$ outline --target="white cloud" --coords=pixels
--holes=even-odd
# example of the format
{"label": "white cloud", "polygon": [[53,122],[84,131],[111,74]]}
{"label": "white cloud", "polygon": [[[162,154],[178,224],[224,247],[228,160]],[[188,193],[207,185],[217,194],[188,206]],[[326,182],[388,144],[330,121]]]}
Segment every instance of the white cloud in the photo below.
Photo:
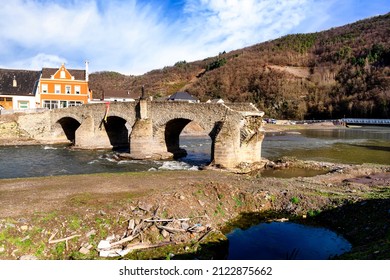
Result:
{"label": "white cloud", "polygon": [[310,1],[308,0],[292,0],[288,1],[278,0],[262,0],[258,1],[254,0],[243,1],[235,0],[193,0],[188,2],[187,11],[197,23],[193,32],[207,32],[204,40],[207,44],[207,40],[214,41],[220,39],[228,46],[233,44],[233,47],[240,46],[244,43],[252,43],[276,37],[287,32],[305,18],[306,8]]}
{"label": "white cloud", "polygon": [[173,64],[180,60],[192,61],[215,55],[222,51],[237,49],[281,36],[296,30],[312,31],[323,24],[323,19],[329,18],[329,9],[334,7],[334,0],[184,0],[184,9],[168,13],[170,17],[164,17],[164,6],[171,2],[131,0],[115,0],[111,1],[93,0],[75,0],[71,1],[61,0],[0,0],[0,66],[12,65],[20,68],[50,66],[68,61],[69,68],[84,67],[84,60],[89,59],[91,71],[110,70],[130,74],[140,74],[150,70]]}
{"label": "white cloud", "polygon": [[40,53],[34,56],[19,60],[15,60],[10,62],[6,65],[0,65],[0,68],[22,69],[37,70],[41,70],[43,66],[44,67],[54,68],[58,67],[63,63],[67,64],[67,60],[66,58],[51,54]]}

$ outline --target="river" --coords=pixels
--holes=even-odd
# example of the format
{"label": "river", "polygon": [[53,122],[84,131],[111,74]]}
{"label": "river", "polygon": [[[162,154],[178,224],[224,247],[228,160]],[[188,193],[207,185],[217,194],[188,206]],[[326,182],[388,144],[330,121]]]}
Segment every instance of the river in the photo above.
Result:
{"label": "river", "polygon": [[[207,137],[198,137],[182,136],[180,140],[181,146],[188,151],[188,156],[178,161],[145,161],[133,160],[119,161],[115,160],[115,152],[104,150],[74,150],[64,145],[11,146],[0,147],[0,178],[14,178],[48,176],[110,172],[126,172],[130,171],[143,172],[151,172],[159,170],[187,169],[198,170],[198,167],[206,164],[210,161],[211,139]],[[347,128],[303,130],[267,133],[264,140],[262,150],[262,156],[272,160],[285,156],[295,157],[299,159],[331,162],[360,164],[365,163],[374,163],[390,165],[390,128],[373,127],[365,128]]]}

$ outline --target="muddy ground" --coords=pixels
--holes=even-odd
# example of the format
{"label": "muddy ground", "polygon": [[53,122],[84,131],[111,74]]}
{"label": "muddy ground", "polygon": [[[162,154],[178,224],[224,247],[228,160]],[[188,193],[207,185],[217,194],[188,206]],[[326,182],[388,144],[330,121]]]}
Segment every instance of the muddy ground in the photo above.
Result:
{"label": "muddy ground", "polygon": [[[310,177],[302,177],[286,179],[261,177],[261,173],[237,174],[221,170],[179,171],[165,171],[64,176],[20,179],[0,179],[0,259],[100,259],[105,254],[127,259],[198,258],[208,259],[224,258],[221,247],[226,249],[226,239],[223,234],[229,224],[244,213],[266,213],[269,219],[299,219],[329,227],[341,234],[353,244],[353,251],[338,258],[347,259],[390,259],[390,167],[373,165],[345,165],[284,159],[279,166],[286,168],[301,167],[322,170],[327,174]],[[101,250],[103,240],[106,244],[118,244]],[[155,246],[159,248],[144,249]]]}

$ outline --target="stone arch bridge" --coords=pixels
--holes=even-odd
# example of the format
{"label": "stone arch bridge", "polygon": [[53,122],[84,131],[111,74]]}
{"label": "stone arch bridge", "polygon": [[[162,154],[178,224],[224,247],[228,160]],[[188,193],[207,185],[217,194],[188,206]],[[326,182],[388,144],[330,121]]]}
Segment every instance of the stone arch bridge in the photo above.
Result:
{"label": "stone arch bridge", "polygon": [[24,120],[20,121],[20,128],[27,132],[32,138],[45,142],[58,142],[69,141],[73,143],[76,148],[86,149],[111,148],[127,146],[130,150],[129,157],[137,159],[179,157],[186,152],[179,146],[179,136],[186,125],[191,122],[195,122],[206,131],[212,140],[211,155],[211,161],[213,165],[225,168],[233,168],[242,163],[252,163],[261,161],[261,146],[264,135],[262,124],[263,113],[249,103],[214,104],[206,103],[164,102],[152,102],[148,100],[140,100],[136,102],[121,102],[108,104],[100,103],[47,111],[31,115],[23,116]]}

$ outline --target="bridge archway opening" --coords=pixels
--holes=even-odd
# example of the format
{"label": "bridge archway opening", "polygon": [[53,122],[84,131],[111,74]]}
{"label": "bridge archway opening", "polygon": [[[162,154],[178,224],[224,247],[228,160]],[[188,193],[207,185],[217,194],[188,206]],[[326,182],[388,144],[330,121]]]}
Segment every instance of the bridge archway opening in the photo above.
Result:
{"label": "bridge archway opening", "polygon": [[60,119],[59,119],[56,123],[60,125],[62,129],[63,130],[59,133],[63,132],[67,140],[71,142],[73,145],[75,142],[75,135],[76,131],[79,127],[80,126],[80,122],[75,119],[71,117],[64,117]]}
{"label": "bridge archway opening", "polygon": [[114,150],[123,149],[129,149],[129,130],[127,126],[127,121],[124,119],[120,117],[114,116],[110,116],[104,124],[105,129],[110,142]]}
{"label": "bridge archway opening", "polygon": [[197,123],[188,119],[181,118],[171,120],[166,124],[165,131],[165,142],[167,147],[167,151],[173,153],[175,159],[181,159],[179,160],[194,165],[202,165],[209,164],[212,159],[212,140],[206,131]]}

